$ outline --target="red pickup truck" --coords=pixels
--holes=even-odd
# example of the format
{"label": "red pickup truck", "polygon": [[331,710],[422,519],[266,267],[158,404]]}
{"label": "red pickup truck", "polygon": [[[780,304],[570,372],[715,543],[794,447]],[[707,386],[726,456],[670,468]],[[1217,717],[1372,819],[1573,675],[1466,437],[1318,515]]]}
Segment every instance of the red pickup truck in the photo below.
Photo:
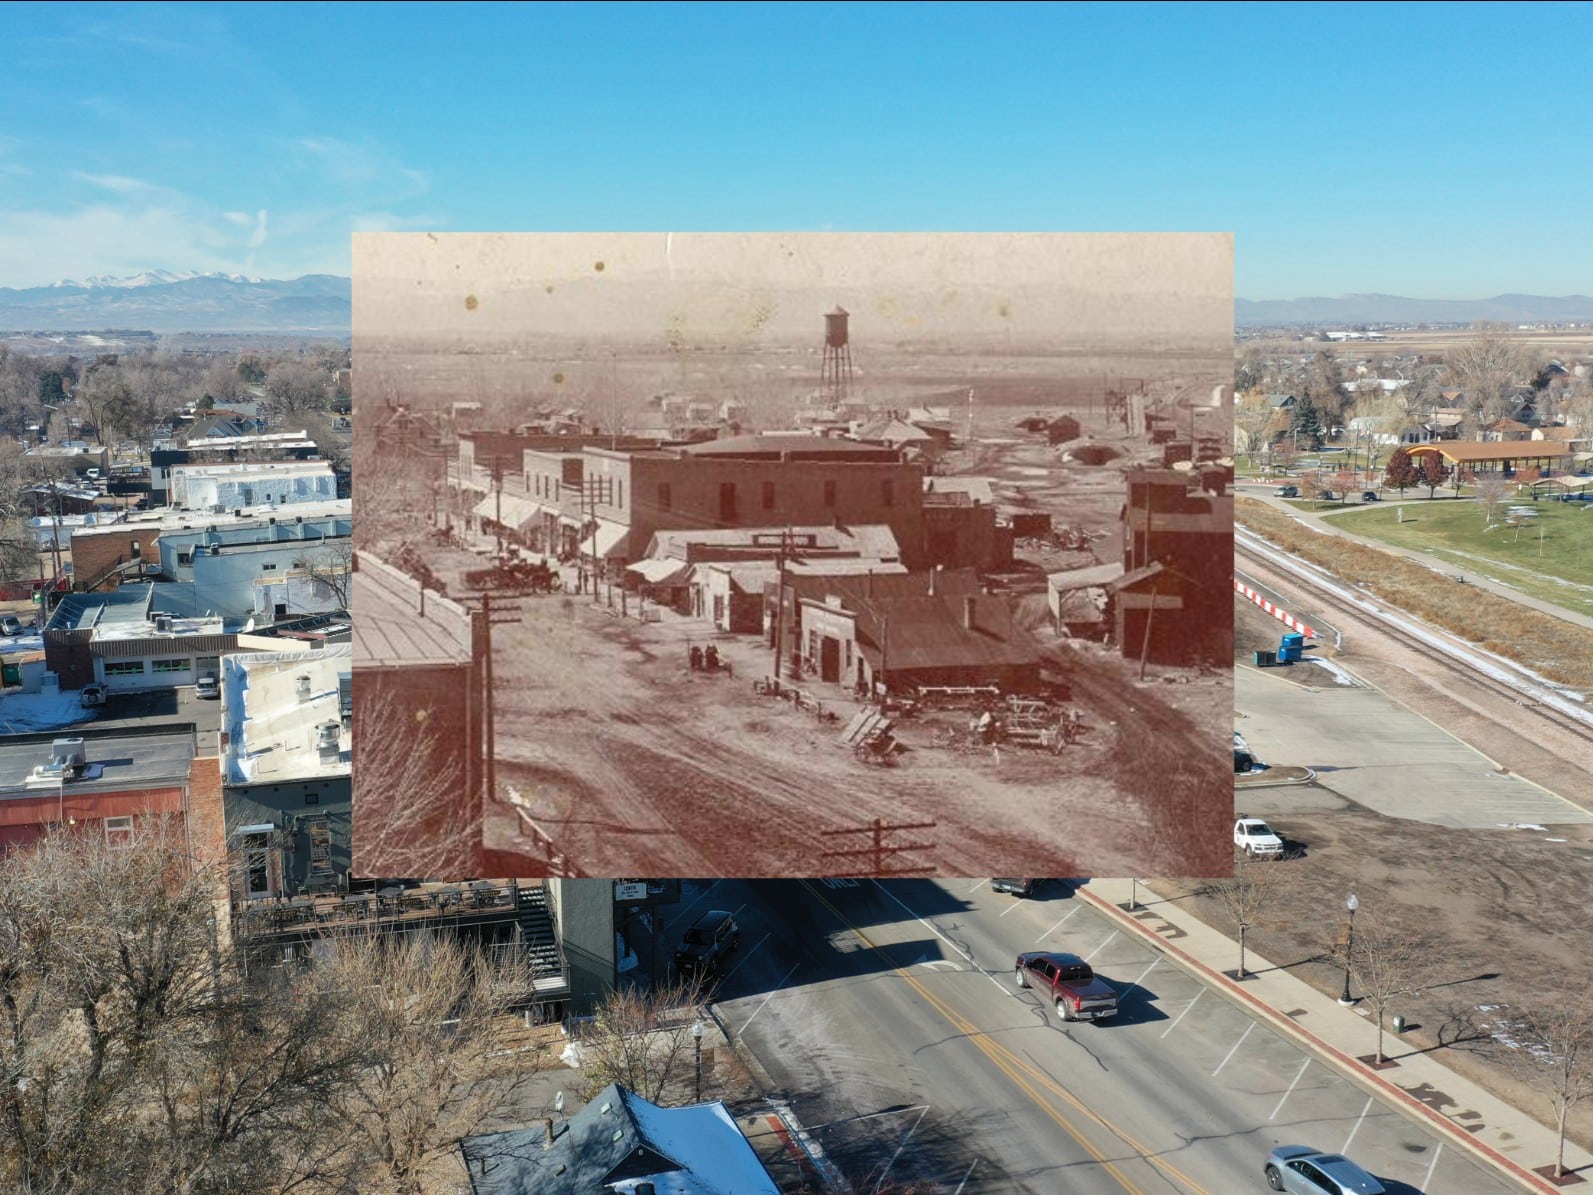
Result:
{"label": "red pickup truck", "polygon": [[1020,990],[1033,987],[1048,993],[1062,1021],[1093,1020],[1114,1016],[1118,1010],[1117,991],[1096,975],[1087,963],[1075,955],[1043,952],[1027,952],[1016,957],[1015,981]]}

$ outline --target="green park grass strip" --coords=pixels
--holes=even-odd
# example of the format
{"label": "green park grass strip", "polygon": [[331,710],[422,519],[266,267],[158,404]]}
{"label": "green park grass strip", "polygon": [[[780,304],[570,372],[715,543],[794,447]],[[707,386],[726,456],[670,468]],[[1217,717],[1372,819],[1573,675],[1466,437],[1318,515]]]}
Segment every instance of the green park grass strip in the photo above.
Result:
{"label": "green park grass strip", "polygon": [[[1257,500],[1240,497],[1236,501],[1236,521],[1295,557],[1328,570],[1343,581],[1361,587],[1377,599],[1492,652],[1530,668],[1548,678],[1581,691],[1593,691],[1593,632],[1473,586],[1461,586],[1454,578],[1377,548],[1317,531]],[[1453,504],[1456,510],[1469,510],[1476,540],[1484,540],[1480,512],[1469,504]],[[1523,529],[1521,546],[1525,547],[1528,531]],[[1394,517],[1391,510],[1385,512],[1390,526]],[[1352,521],[1346,530],[1360,530]]]}
{"label": "green park grass strip", "polygon": [[[1506,502],[1493,512],[1498,523],[1488,530],[1481,503],[1444,501],[1405,504],[1401,520],[1394,508],[1360,509],[1332,521],[1347,532],[1427,553],[1455,565],[1458,572],[1484,573],[1522,593],[1584,615],[1593,613],[1593,504],[1549,502]],[[1520,528],[1503,523],[1511,505],[1533,506],[1538,514]]]}

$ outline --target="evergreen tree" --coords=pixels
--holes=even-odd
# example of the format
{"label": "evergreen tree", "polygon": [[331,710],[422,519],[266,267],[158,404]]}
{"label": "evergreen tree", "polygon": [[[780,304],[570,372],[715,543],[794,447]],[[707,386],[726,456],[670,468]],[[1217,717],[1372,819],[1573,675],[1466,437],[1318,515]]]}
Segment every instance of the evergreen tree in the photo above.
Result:
{"label": "evergreen tree", "polygon": [[1292,410],[1290,432],[1292,437],[1304,447],[1308,446],[1312,450],[1320,450],[1323,444],[1324,434],[1316,408],[1309,397],[1303,397]]}

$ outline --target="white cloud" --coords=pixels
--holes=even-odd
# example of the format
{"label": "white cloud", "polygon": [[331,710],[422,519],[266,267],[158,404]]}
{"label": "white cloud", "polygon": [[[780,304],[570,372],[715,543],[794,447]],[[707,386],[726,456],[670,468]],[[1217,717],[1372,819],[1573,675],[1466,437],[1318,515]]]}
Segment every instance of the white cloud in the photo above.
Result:
{"label": "white cloud", "polygon": [[255,222],[254,218],[244,211],[229,211],[222,214],[223,218],[240,227],[252,227]]}
{"label": "white cloud", "polygon": [[352,232],[389,232],[434,230],[447,227],[448,222],[446,217],[434,214],[420,214],[412,216],[402,216],[389,211],[356,212],[351,218]]}
{"label": "white cloud", "polygon": [[119,175],[105,175],[74,171],[69,175],[73,179],[116,194],[125,196],[150,194],[164,191],[166,189],[143,180]]}
{"label": "white cloud", "polygon": [[268,211],[262,208],[258,213],[254,229],[248,243],[251,250],[261,247],[265,242],[267,234]]}

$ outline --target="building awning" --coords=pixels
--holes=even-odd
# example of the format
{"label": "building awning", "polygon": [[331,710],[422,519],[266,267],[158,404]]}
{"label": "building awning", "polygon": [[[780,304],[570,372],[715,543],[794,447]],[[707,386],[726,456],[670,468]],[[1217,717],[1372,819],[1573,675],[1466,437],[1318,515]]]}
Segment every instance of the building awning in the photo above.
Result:
{"label": "building awning", "polygon": [[1093,566],[1048,575],[1048,585],[1051,590],[1057,592],[1066,592],[1074,590],[1096,588],[1109,585],[1123,575],[1124,571],[1121,561]]}
{"label": "building awning", "polygon": [[668,559],[645,559],[628,566],[627,571],[637,572],[649,585],[667,585],[680,583],[692,566],[684,560]]}
{"label": "building awning", "polygon": [[595,531],[580,542],[579,551],[585,555],[594,555],[605,559],[618,555],[623,555],[628,544],[629,530],[628,526],[599,519]]}
{"label": "building awning", "polygon": [[520,530],[541,520],[544,511],[550,509],[540,502],[510,494],[491,493],[475,505],[472,512],[479,518],[500,522],[505,526]]}
{"label": "building awning", "polygon": [[255,834],[272,833],[277,829],[273,823],[263,823],[238,827],[231,834],[235,837]]}

